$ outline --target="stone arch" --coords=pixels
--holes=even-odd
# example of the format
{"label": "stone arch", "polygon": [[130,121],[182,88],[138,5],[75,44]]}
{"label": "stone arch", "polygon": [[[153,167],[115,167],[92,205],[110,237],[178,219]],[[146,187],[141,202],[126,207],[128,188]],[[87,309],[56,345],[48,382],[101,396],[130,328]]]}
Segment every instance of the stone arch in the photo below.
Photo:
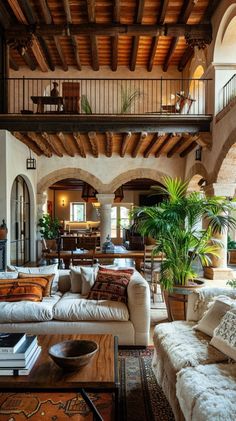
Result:
{"label": "stone arch", "polygon": [[221,19],[218,30],[216,35],[214,48],[213,55],[213,61],[217,63],[236,63],[236,54],[235,50],[236,40],[236,33],[235,29],[236,19],[236,3],[229,5],[226,10]]}
{"label": "stone arch", "polygon": [[162,178],[167,175],[163,173],[156,170],[144,168],[138,168],[134,170],[129,170],[123,173],[118,176],[110,183],[109,188],[109,192],[113,192],[119,187],[123,184],[127,182],[135,179],[148,178],[158,182],[162,183]]}
{"label": "stone arch", "polygon": [[195,163],[190,169],[186,178],[188,181],[189,179],[188,190],[191,191],[199,191],[200,189],[200,185],[198,184],[201,179],[206,179],[204,180],[209,181],[209,176],[203,164],[199,163]]}
{"label": "stone arch", "polygon": [[212,182],[225,183],[235,183],[236,181],[235,162],[236,164],[236,129],[234,129],[229,136],[222,147],[222,148],[216,161],[215,169],[212,178]]}
{"label": "stone arch", "polygon": [[80,179],[86,182],[92,186],[96,190],[99,192],[103,192],[104,188],[104,186],[102,182],[96,177],[90,173],[84,170],[77,168],[62,168],[64,169],[59,169],[52,172],[47,175],[40,180],[38,184],[37,189],[38,194],[41,194],[48,189],[48,187],[56,182],[67,178],[71,178]]}

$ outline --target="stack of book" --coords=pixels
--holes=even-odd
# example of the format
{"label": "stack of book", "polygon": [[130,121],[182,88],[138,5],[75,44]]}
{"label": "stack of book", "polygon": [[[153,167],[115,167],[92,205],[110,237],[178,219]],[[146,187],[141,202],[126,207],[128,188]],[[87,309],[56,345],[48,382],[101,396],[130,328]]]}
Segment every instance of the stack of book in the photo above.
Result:
{"label": "stack of book", "polygon": [[15,375],[27,375],[29,374],[41,351],[41,348],[38,344],[36,335],[27,335],[24,333],[0,333],[0,375],[6,375],[4,376]]}

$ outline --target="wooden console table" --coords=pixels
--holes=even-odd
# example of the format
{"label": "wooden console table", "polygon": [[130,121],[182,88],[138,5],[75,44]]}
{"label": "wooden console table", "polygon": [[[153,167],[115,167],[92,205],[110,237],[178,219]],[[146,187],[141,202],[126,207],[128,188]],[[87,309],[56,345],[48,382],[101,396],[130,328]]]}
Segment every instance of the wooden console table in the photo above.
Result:
{"label": "wooden console table", "polygon": [[31,98],[34,104],[37,104],[37,113],[44,113],[44,106],[47,105],[56,105],[57,107],[57,112],[59,112],[61,107],[64,104],[62,96],[55,97],[51,96],[31,96]]}

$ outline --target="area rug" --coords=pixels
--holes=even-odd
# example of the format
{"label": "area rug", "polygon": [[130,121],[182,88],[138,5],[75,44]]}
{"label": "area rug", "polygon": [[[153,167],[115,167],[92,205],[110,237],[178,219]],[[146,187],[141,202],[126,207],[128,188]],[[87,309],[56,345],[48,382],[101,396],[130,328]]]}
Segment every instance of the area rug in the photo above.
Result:
{"label": "area rug", "polygon": [[[120,390],[119,405],[119,421],[174,421],[174,417],[167,401],[156,381],[151,366],[153,351],[153,347],[149,347],[144,350],[119,350],[119,357]],[[51,393],[49,397],[47,393],[0,393],[0,420],[3,421],[63,421],[67,420],[82,421],[93,421],[92,415],[84,401],[79,394],[73,393]],[[114,415],[111,395],[102,393],[89,395],[105,421],[111,421]]]}

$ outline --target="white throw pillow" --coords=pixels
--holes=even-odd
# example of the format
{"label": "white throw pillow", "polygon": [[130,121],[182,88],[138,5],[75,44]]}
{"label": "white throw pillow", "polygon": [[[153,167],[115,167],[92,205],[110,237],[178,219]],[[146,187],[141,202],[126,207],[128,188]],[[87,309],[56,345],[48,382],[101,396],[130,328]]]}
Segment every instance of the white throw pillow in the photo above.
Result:
{"label": "white throw pillow", "polygon": [[214,329],[218,326],[222,318],[231,307],[233,303],[233,301],[230,297],[224,296],[218,296],[210,307],[204,314],[203,316],[198,323],[194,328],[210,336],[213,336]]}
{"label": "white throw pillow", "polygon": [[51,275],[55,275],[53,281],[51,289],[51,294],[55,294],[58,290],[58,286],[59,276],[58,267],[57,263],[52,265],[35,267],[23,267],[13,266],[9,266],[10,270],[12,270],[23,273],[34,274]]}
{"label": "white throw pillow", "polygon": [[210,344],[228,356],[236,361],[236,310],[230,310],[225,314],[220,323],[216,328],[214,332],[213,338],[211,339]]}
{"label": "white throw pillow", "polygon": [[82,287],[81,266],[71,266],[70,269],[71,288],[71,292],[76,293],[81,293]]}
{"label": "white throw pillow", "polygon": [[81,269],[82,287],[81,294],[84,296],[88,295],[89,292],[92,286],[94,285],[98,270],[98,268],[96,267],[83,267],[82,265]]}
{"label": "white throw pillow", "polygon": [[0,272],[0,279],[17,279],[18,277],[18,272],[14,271],[15,272]]}

